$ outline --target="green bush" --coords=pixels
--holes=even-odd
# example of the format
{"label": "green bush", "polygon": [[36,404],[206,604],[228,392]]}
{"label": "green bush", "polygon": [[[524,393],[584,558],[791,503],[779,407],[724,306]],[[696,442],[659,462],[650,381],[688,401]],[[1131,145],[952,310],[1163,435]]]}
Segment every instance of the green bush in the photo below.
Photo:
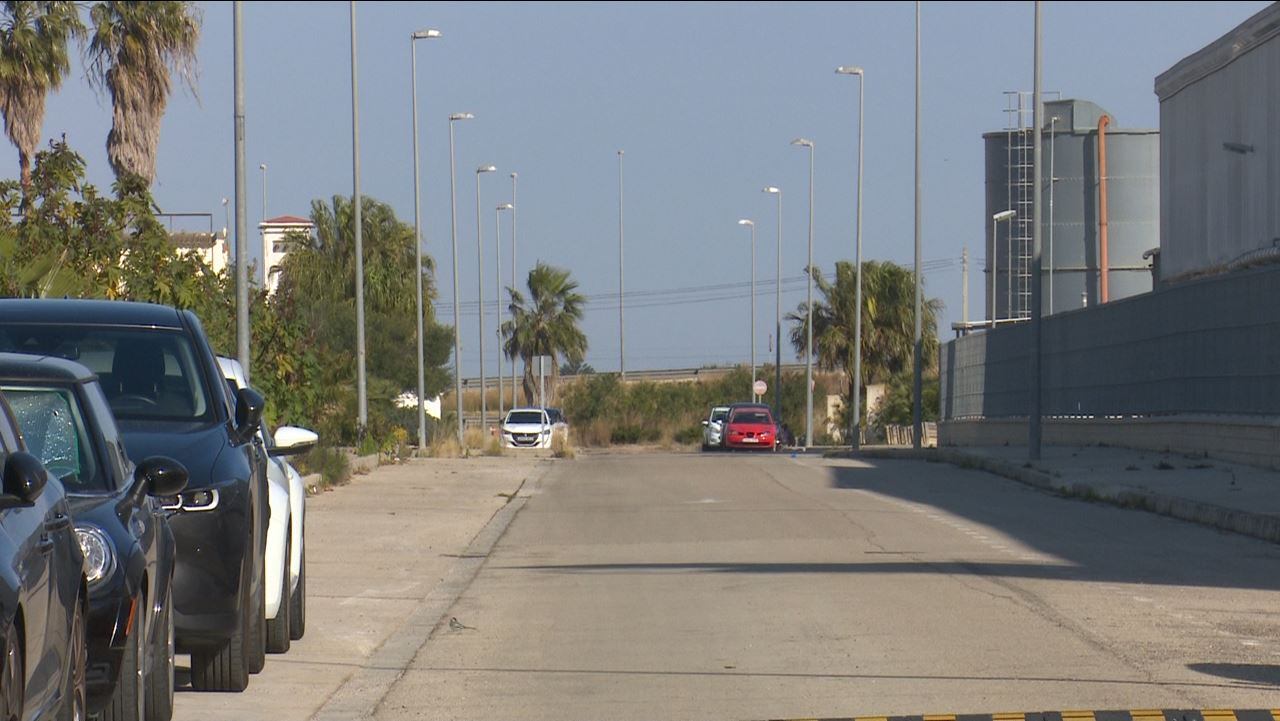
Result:
{"label": "green bush", "polygon": [[674,439],[677,443],[686,444],[700,444],[703,439],[703,428],[701,424],[685,428],[679,431],[675,434]]}
{"label": "green bush", "polygon": [[298,458],[296,462],[299,472],[304,475],[317,474],[321,476],[320,487],[324,488],[342,485],[349,481],[351,474],[350,464],[346,455],[340,451],[331,447],[317,446],[308,453]]}
{"label": "green bush", "polygon": [[629,425],[614,427],[610,437],[610,442],[614,444],[625,444],[648,443],[656,442],[661,436],[660,428],[652,427]]}

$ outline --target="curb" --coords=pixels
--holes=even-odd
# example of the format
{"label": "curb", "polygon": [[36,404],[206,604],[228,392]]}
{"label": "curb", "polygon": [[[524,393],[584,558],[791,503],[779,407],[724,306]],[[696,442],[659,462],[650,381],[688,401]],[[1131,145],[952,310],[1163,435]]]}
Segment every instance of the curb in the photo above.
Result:
{"label": "curb", "polygon": [[1262,514],[1124,486],[1116,486],[1069,480],[1007,460],[993,458],[953,448],[921,449],[895,449],[864,449],[857,454],[847,452],[828,454],[827,457],[911,460],[948,463],[957,467],[984,471],[1053,493],[1067,497],[1103,502],[1123,508],[1141,510],[1280,544],[1280,516]]}
{"label": "curb", "polygon": [[810,718],[805,721],[1280,721],[1280,710],[1274,709],[1147,709],[1143,710],[1089,710],[999,713],[993,714],[951,714],[900,716],[865,716],[817,719]]}

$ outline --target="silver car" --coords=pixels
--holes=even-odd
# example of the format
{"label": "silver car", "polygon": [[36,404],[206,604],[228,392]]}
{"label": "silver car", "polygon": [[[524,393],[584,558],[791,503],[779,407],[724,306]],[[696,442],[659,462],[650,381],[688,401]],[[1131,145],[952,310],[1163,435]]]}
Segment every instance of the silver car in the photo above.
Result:
{"label": "silver car", "polygon": [[718,406],[712,408],[709,418],[701,422],[704,427],[702,449],[704,451],[722,447],[722,438],[723,426],[728,417],[730,408],[726,406]]}

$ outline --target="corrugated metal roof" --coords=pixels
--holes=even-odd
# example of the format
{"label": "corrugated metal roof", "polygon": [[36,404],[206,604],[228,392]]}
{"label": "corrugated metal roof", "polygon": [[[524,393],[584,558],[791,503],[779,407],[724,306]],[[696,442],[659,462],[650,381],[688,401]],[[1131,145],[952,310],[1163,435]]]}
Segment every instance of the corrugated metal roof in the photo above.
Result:
{"label": "corrugated metal roof", "polygon": [[1280,34],[1280,2],[1276,2],[1256,14],[1209,45],[1180,61],[1155,79],[1155,93],[1162,102],[1196,82],[1228,65],[1237,59]]}

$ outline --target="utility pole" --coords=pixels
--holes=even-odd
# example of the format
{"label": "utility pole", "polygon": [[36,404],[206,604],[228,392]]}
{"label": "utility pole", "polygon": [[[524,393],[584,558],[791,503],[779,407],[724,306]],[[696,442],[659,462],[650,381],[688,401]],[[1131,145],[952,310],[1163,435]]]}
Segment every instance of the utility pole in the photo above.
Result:
{"label": "utility pole", "polygon": [[235,224],[237,355],[247,381],[250,377],[250,326],[248,280],[248,250],[246,240],[245,193],[245,115],[242,16],[242,2],[238,0],[233,4],[234,66],[234,146]]}
{"label": "utility pole", "polygon": [[915,139],[914,264],[915,302],[914,335],[913,421],[913,447],[919,450],[922,446],[922,380],[923,362],[922,313],[921,236],[922,232],[921,193],[921,165],[920,150],[921,128],[920,3],[916,0],[915,120]]}
{"label": "utility pole", "polygon": [[1042,186],[1041,177],[1043,108],[1041,87],[1042,69],[1041,19],[1042,3],[1036,0],[1034,18],[1033,153],[1033,223],[1032,283],[1031,316],[1033,344],[1032,361],[1032,385],[1028,446],[1030,460],[1038,460],[1041,456],[1042,371],[1042,300],[1041,211]]}
{"label": "utility pole", "polygon": [[624,292],[624,260],[623,191],[623,161],[624,151],[620,149],[617,153],[618,161],[618,225],[619,247],[619,326],[620,348],[620,374],[622,382],[626,381],[625,360]]}
{"label": "utility pole", "polygon": [[358,413],[357,426],[357,436],[363,438],[367,423],[366,353],[365,330],[362,221],[362,201],[360,187],[359,120],[356,18],[355,0],[350,0],[352,103],[353,191],[353,212],[356,271],[355,285],[356,289],[357,381]]}

